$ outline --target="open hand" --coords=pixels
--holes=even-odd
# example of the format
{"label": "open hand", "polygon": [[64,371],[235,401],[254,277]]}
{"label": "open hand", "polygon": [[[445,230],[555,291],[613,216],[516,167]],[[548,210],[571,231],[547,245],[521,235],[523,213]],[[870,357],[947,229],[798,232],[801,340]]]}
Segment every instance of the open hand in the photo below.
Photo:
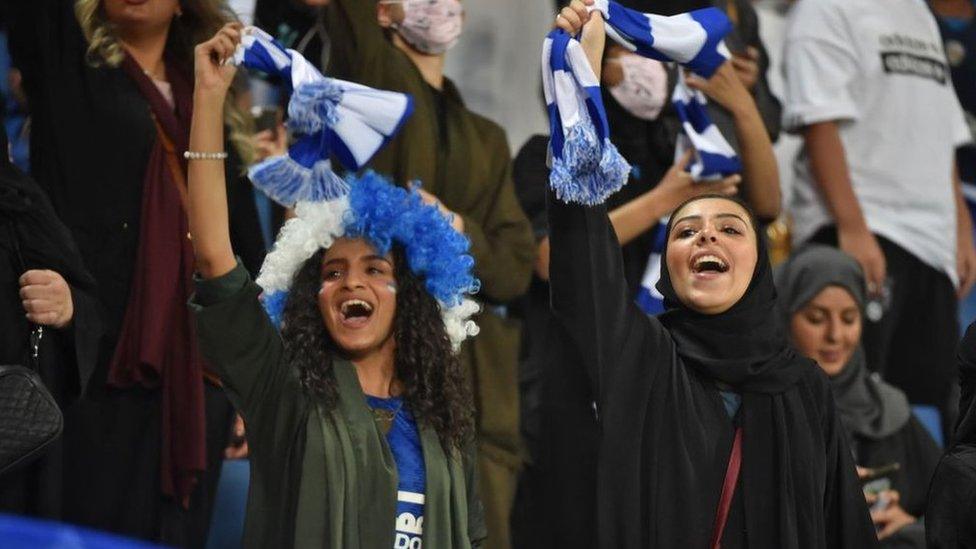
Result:
{"label": "open hand", "polygon": [[732,175],[722,179],[698,181],[696,182],[686,170],[693,157],[693,149],[688,149],[667,172],[656,188],[664,195],[670,211],[689,199],[699,195],[708,194],[734,195],[741,180],[740,175]]}
{"label": "open hand", "polygon": [[236,68],[233,64],[228,62],[233,56],[236,49],[241,40],[242,24],[237,22],[224,25],[211,39],[196,46],[194,54],[195,58],[195,91],[201,93],[211,93],[222,96],[227,92],[236,72]]}
{"label": "open hand", "polygon": [[73,317],[73,303],[70,286],[59,273],[49,270],[29,270],[22,275],[19,280],[20,288],[20,295],[27,319],[39,325],[62,328],[68,325]]}

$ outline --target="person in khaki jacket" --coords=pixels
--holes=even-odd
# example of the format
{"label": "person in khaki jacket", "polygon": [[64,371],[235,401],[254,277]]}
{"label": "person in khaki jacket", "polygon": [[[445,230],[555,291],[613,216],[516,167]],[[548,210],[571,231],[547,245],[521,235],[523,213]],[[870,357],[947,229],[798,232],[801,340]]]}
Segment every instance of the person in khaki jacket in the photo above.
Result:
{"label": "person in khaki jacket", "polygon": [[[409,1],[333,0],[327,8],[326,21],[333,48],[327,74],[381,89],[410,93],[416,109],[399,133],[373,160],[369,167],[405,186],[419,180],[426,198],[454,216],[455,227],[470,237],[476,276],[483,282],[478,296],[485,309],[475,318],[482,332],[461,349],[462,363],[470,375],[476,400],[480,480],[488,533],[487,547],[509,547],[509,518],[520,459],[517,382],[517,364],[521,327],[505,315],[505,306],[528,289],[535,252],[534,240],[529,223],[516,199],[510,177],[510,153],[505,133],[496,123],[467,110],[454,84],[443,75],[444,55],[460,34],[463,17],[457,0]],[[421,18],[432,22],[425,30],[415,23]]]}

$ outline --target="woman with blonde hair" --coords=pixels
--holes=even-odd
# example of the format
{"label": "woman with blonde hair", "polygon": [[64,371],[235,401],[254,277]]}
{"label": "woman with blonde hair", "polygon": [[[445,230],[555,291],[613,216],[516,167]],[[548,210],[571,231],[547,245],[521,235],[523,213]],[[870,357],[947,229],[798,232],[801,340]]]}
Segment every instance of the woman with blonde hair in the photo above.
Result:
{"label": "woman with blonde hair", "polygon": [[[190,296],[193,259],[186,215],[186,161],[193,93],[193,46],[213,35],[231,16],[221,0],[42,0],[11,3],[9,8],[11,48],[16,65],[21,68],[32,114],[32,171],[75,238],[88,267],[96,279],[107,335],[101,340],[96,368],[84,399],[66,414],[65,453],[71,457],[64,471],[63,517],[68,521],[174,545],[202,546],[205,542],[214,485],[233,410],[200,356],[185,303]],[[240,177],[242,169],[231,167],[227,181],[232,213],[232,237],[245,265],[256,269],[263,253],[251,188]],[[242,156],[230,146],[231,164],[240,166]]]}

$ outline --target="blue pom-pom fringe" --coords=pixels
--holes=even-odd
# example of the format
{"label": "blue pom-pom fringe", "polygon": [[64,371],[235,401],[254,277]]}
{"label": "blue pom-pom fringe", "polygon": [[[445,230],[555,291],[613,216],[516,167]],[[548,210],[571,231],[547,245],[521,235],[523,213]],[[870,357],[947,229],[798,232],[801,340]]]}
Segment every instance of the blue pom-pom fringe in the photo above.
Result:
{"label": "blue pom-pom fringe", "polygon": [[248,174],[253,184],[273,200],[286,207],[292,207],[297,201],[312,200],[333,200],[348,193],[349,189],[348,184],[331,170],[331,163],[326,160],[319,161],[310,169],[300,164],[287,155],[283,155],[269,158],[251,167]]}
{"label": "blue pom-pom fringe", "polygon": [[561,157],[553,158],[550,176],[550,185],[559,199],[565,202],[573,202],[586,205],[600,204],[608,197],[619,190],[627,181],[631,167],[608,138],[600,142],[592,125],[588,123],[581,123],[573,126],[566,137]]}
{"label": "blue pom-pom fringe", "polygon": [[328,80],[317,80],[299,85],[294,91],[288,105],[288,128],[297,133],[308,135],[319,132],[326,127],[333,127],[338,120],[337,108],[343,93],[339,86]]}

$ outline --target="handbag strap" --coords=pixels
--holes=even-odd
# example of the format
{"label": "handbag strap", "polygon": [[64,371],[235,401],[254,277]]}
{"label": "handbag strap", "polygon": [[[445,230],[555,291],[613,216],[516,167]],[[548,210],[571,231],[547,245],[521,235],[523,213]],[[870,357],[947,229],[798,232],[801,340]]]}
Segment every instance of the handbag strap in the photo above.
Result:
{"label": "handbag strap", "polygon": [[720,497],[719,504],[716,514],[710,544],[710,549],[720,549],[722,536],[727,522],[732,500],[737,483],[741,467],[741,455],[742,427],[738,426],[735,431],[731,452]]}
{"label": "handbag strap", "polygon": [[[44,333],[44,327],[30,322],[29,327],[30,334],[28,344],[29,356],[31,365],[36,372],[39,368],[39,349]],[[22,274],[27,272],[27,268],[21,251],[19,238],[15,228],[13,218],[8,221],[8,228],[10,232],[15,256],[17,260],[19,269]]]}

